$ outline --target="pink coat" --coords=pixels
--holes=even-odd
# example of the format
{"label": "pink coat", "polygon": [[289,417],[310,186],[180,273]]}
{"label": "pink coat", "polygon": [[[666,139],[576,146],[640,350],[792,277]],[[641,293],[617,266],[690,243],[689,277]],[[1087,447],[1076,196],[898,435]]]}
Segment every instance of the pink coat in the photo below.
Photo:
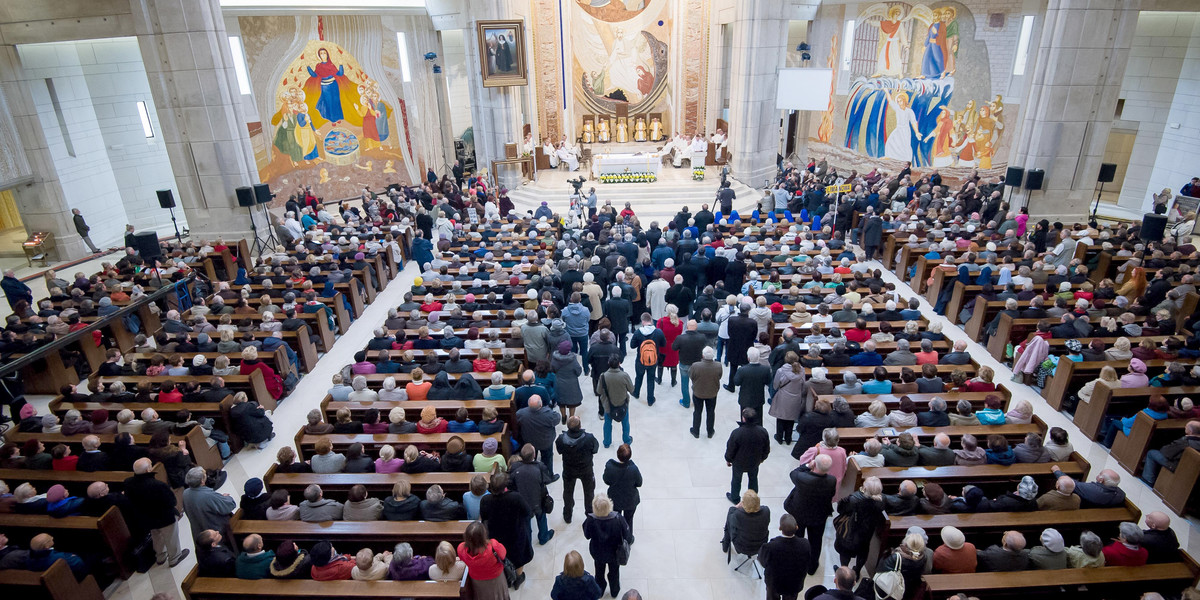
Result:
{"label": "pink coat", "polygon": [[799,459],[800,464],[807,464],[821,454],[829,456],[832,460],[832,465],[829,473],[835,477],[836,481],[837,489],[841,490],[841,483],[847,468],[847,454],[844,448],[839,447],[831,448],[826,447],[824,443],[818,443],[804,452]]}
{"label": "pink coat", "polygon": [[1024,351],[1015,359],[1013,370],[1016,373],[1026,373],[1031,374],[1036,373],[1039,367],[1048,354],[1049,348],[1048,342],[1043,338],[1039,336],[1035,336],[1029,342]]}

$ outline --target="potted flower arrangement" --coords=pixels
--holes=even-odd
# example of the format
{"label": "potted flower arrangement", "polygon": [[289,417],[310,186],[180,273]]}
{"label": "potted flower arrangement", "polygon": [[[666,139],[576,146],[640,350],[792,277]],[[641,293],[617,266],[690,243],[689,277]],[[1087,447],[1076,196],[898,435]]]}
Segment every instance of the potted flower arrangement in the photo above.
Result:
{"label": "potted flower arrangement", "polygon": [[693,167],[692,172],[693,180],[700,181],[704,180],[705,176],[705,168],[702,166],[698,167]]}

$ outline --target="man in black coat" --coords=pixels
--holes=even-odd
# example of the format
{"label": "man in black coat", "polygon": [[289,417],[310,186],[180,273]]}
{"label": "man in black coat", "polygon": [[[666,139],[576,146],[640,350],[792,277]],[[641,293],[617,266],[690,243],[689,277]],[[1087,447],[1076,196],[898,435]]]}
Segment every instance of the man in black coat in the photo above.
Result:
{"label": "man in black coat", "polygon": [[747,350],[747,364],[738,370],[733,382],[739,393],[738,402],[740,407],[754,409],[756,416],[761,415],[766,399],[765,389],[771,384],[773,376],[771,368],[759,362],[760,358],[759,349],[752,347]]}
{"label": "man in black coat", "polygon": [[682,397],[679,401],[680,405],[690,409],[691,401],[689,385],[690,381],[690,368],[693,363],[698,362],[702,359],[703,350],[708,344],[707,336],[697,331],[697,321],[693,319],[687,322],[685,333],[676,337],[671,346],[679,355],[679,365]]}
{"label": "man in black coat", "polygon": [[790,514],[795,517],[798,525],[805,529],[807,538],[812,551],[807,567],[808,575],[816,574],[822,545],[822,539],[827,521],[833,510],[832,502],[836,492],[836,479],[828,473],[832,465],[832,459],[826,455],[819,455],[807,465],[802,465],[791,472],[790,477],[794,487],[785,500],[784,508]]}
{"label": "man in black coat", "polygon": [[568,524],[572,521],[574,502],[574,492],[576,481],[582,482],[585,513],[590,515],[596,482],[594,475],[593,459],[599,448],[598,440],[591,434],[583,429],[579,416],[571,416],[567,422],[567,430],[558,436],[555,443],[556,450],[563,458],[563,518]]}
{"label": "man in black coat", "polygon": [[0,288],[5,294],[11,309],[15,309],[16,304],[22,300],[32,305],[33,299],[31,288],[16,278],[14,270],[10,269],[4,271],[3,277],[0,281]]}
{"label": "man in black coat", "polygon": [[[611,330],[615,334],[618,347],[623,348],[630,329],[630,324],[633,314],[631,301],[623,296],[620,286],[613,286],[610,291],[611,295],[609,299],[603,302],[602,307],[604,316],[608,317],[611,323]],[[622,351],[622,359],[625,353]]]}
{"label": "man in black coat", "polygon": [[[768,600],[795,600],[805,586],[806,572],[796,566],[810,564],[812,555],[808,541],[802,537],[797,537],[798,525],[794,516],[785,513],[780,519],[780,530],[782,534],[761,547],[757,559],[763,567]],[[851,587],[856,578],[851,574]]]}
{"label": "man in black coat", "polygon": [[219,532],[210,529],[202,531],[196,539],[197,557],[199,576],[204,577],[213,577],[230,578],[235,577],[236,556],[226,545],[221,543],[222,536]]}
{"label": "man in black coat", "polygon": [[173,567],[186,558],[190,551],[186,548],[180,549],[176,517],[179,513],[176,497],[169,484],[156,478],[150,458],[141,458],[134,462],[133,469],[134,475],[124,481],[124,491],[132,506],[132,514],[137,516],[128,524],[137,540],[149,532],[151,536],[158,564],[168,563]]}
{"label": "man in black coat", "polygon": [[265,414],[265,410],[255,402],[249,402],[244,394],[240,393],[234,396],[233,404],[230,410],[230,417],[234,431],[242,438],[245,443],[257,445],[267,442],[274,437],[272,419]]}
{"label": "man in black coat", "polygon": [[726,495],[730,502],[736,504],[741,500],[741,481],[743,473],[748,474],[748,489],[759,490],[758,481],[759,466],[766,460],[770,452],[770,435],[758,422],[759,418],[756,410],[752,408],[743,408],[741,412],[741,420],[728,439],[725,454],[726,464],[732,468],[731,492]]}
{"label": "man in black coat", "polygon": [[882,241],[883,222],[880,217],[869,211],[861,226],[861,230],[860,241],[864,248],[867,260],[874,259],[880,248]]}
{"label": "man in black coat", "polygon": [[862,597],[856,595],[853,590],[858,579],[858,573],[849,567],[843,566],[837,568],[835,572],[835,589],[829,590],[815,598],[815,600],[862,600]]}
{"label": "man in black coat", "polygon": [[737,316],[730,317],[727,322],[727,327],[729,338],[727,345],[727,356],[731,367],[726,389],[731,392],[735,391],[733,386],[738,367],[747,364],[747,350],[753,346],[758,334],[758,326],[756,321],[749,317],[750,308],[748,304],[743,304]]}

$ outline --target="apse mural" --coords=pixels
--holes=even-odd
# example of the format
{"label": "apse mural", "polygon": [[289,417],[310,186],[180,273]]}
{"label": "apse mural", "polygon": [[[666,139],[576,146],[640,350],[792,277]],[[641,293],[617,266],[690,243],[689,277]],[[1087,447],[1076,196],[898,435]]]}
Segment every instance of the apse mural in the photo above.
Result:
{"label": "apse mural", "polygon": [[[1004,167],[994,157],[1006,155],[1010,136],[1005,135],[1003,96],[992,93],[994,79],[987,44],[976,37],[978,25],[970,10],[962,3],[941,3],[932,5],[885,2],[871,5],[859,12],[850,57],[850,84],[839,114],[844,133],[830,136],[827,112],[812,146],[815,152],[831,151],[857,167],[878,163],[892,170],[908,160],[917,168],[998,169]],[[840,145],[841,150],[827,147],[825,143]],[[1001,26],[987,34],[1003,30]]]}
{"label": "apse mural", "polygon": [[577,114],[616,115],[618,105],[627,105],[629,115],[664,111],[669,99],[668,72],[668,41],[670,37],[669,3],[663,0],[575,0],[570,21],[574,96],[577,103]]}
{"label": "apse mural", "polygon": [[281,192],[279,202],[298,185],[313,184],[319,195],[328,199],[356,196],[366,184],[376,189],[387,183],[408,183],[415,172],[410,167],[411,145],[405,104],[395,91],[402,88],[392,72],[398,65],[393,33],[383,28],[379,18],[342,16],[272,17],[240,17],[239,22],[260,121],[249,124],[260,179]]}

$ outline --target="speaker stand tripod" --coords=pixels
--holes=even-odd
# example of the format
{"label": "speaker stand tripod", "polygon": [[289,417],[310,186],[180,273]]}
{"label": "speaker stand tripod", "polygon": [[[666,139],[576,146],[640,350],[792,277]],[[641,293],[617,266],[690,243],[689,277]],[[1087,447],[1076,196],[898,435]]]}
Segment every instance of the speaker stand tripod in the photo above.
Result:
{"label": "speaker stand tripod", "polygon": [[1088,222],[1089,226],[1095,229],[1098,225],[1097,217],[1099,204],[1103,191],[1104,182],[1100,182],[1093,209]]}
{"label": "speaker stand tripod", "polygon": [[256,256],[260,259],[268,250],[273,251],[275,247],[279,242],[274,234],[270,219],[269,211],[266,210],[265,205],[257,205],[263,207],[263,212],[266,223],[266,228],[267,232],[265,236],[260,237],[254,218],[254,207],[248,207],[248,211],[250,215],[251,228],[254,235],[255,241],[251,248],[251,254]]}
{"label": "speaker stand tripod", "polygon": [[182,241],[180,232],[178,227],[177,222],[173,209],[173,206],[169,208],[172,222],[174,227],[176,239],[180,247],[182,247]]}

